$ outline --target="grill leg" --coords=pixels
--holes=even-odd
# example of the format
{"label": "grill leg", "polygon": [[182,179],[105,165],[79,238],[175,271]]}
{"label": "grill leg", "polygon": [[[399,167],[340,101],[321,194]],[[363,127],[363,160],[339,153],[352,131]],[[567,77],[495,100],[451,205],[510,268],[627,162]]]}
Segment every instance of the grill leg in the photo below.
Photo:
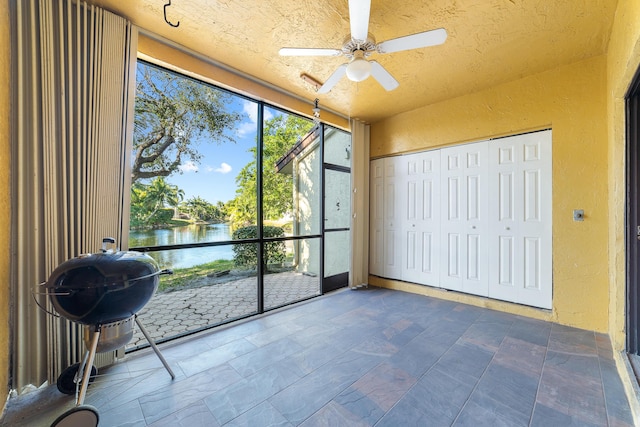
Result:
{"label": "grill leg", "polygon": [[94,360],[99,339],[101,331],[101,326],[97,326],[96,330],[92,336],[91,347],[88,353],[88,358],[85,358],[87,363],[84,366],[84,371],[79,395],[78,395],[76,403],[78,406],[83,404],[85,399],[87,390],[89,383],[91,372]]}
{"label": "grill leg", "polygon": [[160,351],[157,347],[154,341],[150,336],[136,314],[135,319],[136,323],[147,340],[155,353],[158,357],[167,371],[170,375],[172,379],[175,379],[175,376],[173,372],[167,362],[164,358]]}
{"label": "grill leg", "polygon": [[83,375],[84,377],[84,372],[88,365],[87,366],[87,362],[89,355],[90,351],[88,350],[87,350],[84,355],[82,363],[78,366],[78,370],[76,372],[74,376],[73,381],[76,385],[76,401],[78,398],[79,386],[81,383]]}
{"label": "grill leg", "polygon": [[[84,376],[84,370],[87,369],[87,360],[89,360],[89,350],[88,350],[84,352],[84,357],[82,358],[82,362],[78,368],[75,375],[73,377],[73,381],[76,385],[81,383],[80,382],[82,381],[82,377]],[[78,387],[76,387],[76,400],[78,397]]]}

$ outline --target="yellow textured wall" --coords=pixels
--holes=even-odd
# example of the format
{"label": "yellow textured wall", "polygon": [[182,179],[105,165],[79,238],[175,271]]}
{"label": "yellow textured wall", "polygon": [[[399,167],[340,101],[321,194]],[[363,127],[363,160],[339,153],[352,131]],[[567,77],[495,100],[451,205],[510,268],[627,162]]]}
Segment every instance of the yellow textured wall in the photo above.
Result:
{"label": "yellow textured wall", "polygon": [[625,114],[624,97],[636,71],[640,66],[640,3],[636,0],[619,0],[607,54],[608,109],[609,115],[609,202],[610,216],[609,239],[610,250],[609,254],[610,270],[610,334],[614,348],[621,350],[625,348],[625,236],[624,232],[625,224],[624,212],[625,206],[625,179],[624,175],[625,155]]}
{"label": "yellow textured wall", "polygon": [[[371,129],[371,157],[407,152],[552,127],[553,132],[553,308],[551,313],[541,311],[539,316],[564,324],[604,332],[608,330],[609,291],[608,270],[607,141],[606,57],[600,56],[498,86],[487,90],[424,107],[372,124]],[[531,316],[531,309],[512,304],[501,304],[506,310]],[[585,209],[585,222],[573,222],[572,209]],[[462,301],[477,303],[477,298],[462,297]]]}
{"label": "yellow textured wall", "polygon": [[[11,212],[10,203],[10,158],[11,154],[10,145],[10,85],[6,83],[10,80],[10,42],[9,29],[10,25],[9,18],[9,0],[0,0],[0,80],[5,82],[5,84],[0,85],[0,200],[0,241],[4,249],[2,251],[3,255],[0,259],[0,388],[4,393],[4,397],[8,394],[9,368],[9,293],[10,219]],[[5,406],[5,399],[0,397],[0,410]]]}

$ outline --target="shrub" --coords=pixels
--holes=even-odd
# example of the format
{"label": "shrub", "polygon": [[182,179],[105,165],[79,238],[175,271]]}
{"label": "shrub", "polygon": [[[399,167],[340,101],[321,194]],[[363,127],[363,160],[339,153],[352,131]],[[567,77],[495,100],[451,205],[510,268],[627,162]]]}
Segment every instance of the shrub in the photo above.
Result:
{"label": "shrub", "polygon": [[[234,264],[237,266],[250,266],[254,267],[258,265],[258,243],[246,243],[244,244],[236,244],[233,246],[234,256]],[[264,242],[264,252],[263,256],[265,265],[276,263],[282,263],[285,259],[285,244],[280,240],[275,242]],[[239,228],[233,232],[232,237],[235,240],[254,239],[258,238],[258,226],[247,226]],[[265,238],[274,237],[284,237],[284,232],[281,227],[269,226],[263,226],[263,235]]]}

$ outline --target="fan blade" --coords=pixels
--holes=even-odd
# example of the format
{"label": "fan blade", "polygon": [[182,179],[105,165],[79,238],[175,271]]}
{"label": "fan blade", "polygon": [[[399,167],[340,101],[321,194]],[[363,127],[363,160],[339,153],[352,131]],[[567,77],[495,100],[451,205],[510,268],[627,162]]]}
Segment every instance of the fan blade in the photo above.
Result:
{"label": "fan blade", "polygon": [[367,41],[368,31],[370,12],[370,0],[349,0],[349,16],[350,22],[351,38],[361,42]]}
{"label": "fan blade", "polygon": [[278,53],[282,56],[338,56],[342,54],[342,50],[337,49],[319,48],[281,48]]}
{"label": "fan blade", "polygon": [[389,91],[393,90],[399,86],[399,83],[382,65],[375,61],[369,61],[371,64],[371,74],[380,84],[385,90]]}
{"label": "fan blade", "polygon": [[329,92],[338,82],[346,73],[347,64],[346,63],[339,66],[334,72],[316,92],[322,94]]}
{"label": "fan blade", "polygon": [[412,49],[438,45],[444,43],[447,38],[447,33],[445,29],[442,28],[438,29],[401,37],[382,42],[377,45],[377,49],[379,53],[389,53]]}

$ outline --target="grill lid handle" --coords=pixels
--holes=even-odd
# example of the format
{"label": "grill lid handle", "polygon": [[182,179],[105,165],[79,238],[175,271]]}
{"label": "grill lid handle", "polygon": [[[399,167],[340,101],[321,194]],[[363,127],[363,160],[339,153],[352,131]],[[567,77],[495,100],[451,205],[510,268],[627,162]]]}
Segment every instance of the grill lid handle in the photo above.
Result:
{"label": "grill lid handle", "polygon": [[111,237],[104,237],[102,240],[102,250],[101,248],[102,253],[107,253],[107,244],[112,244],[114,247],[114,251],[115,249],[115,239]]}

